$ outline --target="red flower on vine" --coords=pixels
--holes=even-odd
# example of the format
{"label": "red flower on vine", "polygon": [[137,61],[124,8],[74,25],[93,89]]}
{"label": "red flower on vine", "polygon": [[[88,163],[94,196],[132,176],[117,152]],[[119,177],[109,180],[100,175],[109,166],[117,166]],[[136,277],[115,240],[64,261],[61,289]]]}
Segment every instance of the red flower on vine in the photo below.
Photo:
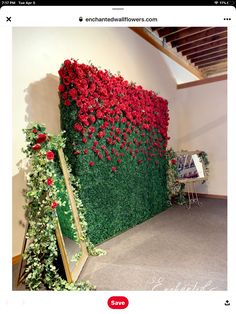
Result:
{"label": "red flower on vine", "polygon": [[47,181],[47,185],[50,186],[54,183],[53,182],[52,178],[48,178]]}
{"label": "red flower on vine", "polygon": [[46,134],[42,133],[37,135],[36,143],[40,143],[40,144],[44,142],[45,142],[46,138]]}
{"label": "red flower on vine", "polygon": [[41,150],[41,145],[39,144],[34,144],[36,145],[32,146],[32,149],[35,151],[39,150],[40,148]]}
{"label": "red flower on vine", "polygon": [[53,201],[51,205],[51,206],[54,210],[59,204],[55,201]]}
{"label": "red flower on vine", "polygon": [[48,160],[53,160],[54,158],[54,153],[52,151],[48,151],[47,153],[46,151],[46,156]]}

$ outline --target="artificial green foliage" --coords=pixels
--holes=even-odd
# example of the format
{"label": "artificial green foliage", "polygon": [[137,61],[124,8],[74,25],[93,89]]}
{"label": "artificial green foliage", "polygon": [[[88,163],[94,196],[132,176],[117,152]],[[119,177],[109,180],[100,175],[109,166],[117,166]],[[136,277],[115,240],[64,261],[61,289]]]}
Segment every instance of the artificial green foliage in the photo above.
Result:
{"label": "artificial green foliage", "polygon": [[58,218],[60,225],[61,230],[63,235],[77,242],[79,242],[75,225],[74,225],[72,212],[69,200],[68,193],[66,188],[62,171],[60,167],[60,164],[58,154],[56,153],[54,168],[57,179],[58,178],[55,184],[58,191],[58,197],[63,201],[61,205],[59,203],[56,209]]}
{"label": "artificial green foliage", "polygon": [[[208,154],[206,152],[202,151],[201,150],[199,154],[198,152],[198,155],[200,159],[204,166],[205,177],[208,178],[209,174],[209,165],[210,163],[208,158]],[[207,181],[205,180],[203,180],[202,183],[203,184]]]}
{"label": "artificial green foliage", "polygon": [[[24,274],[26,288],[30,290],[38,290],[44,287],[50,290],[95,290],[95,287],[88,282],[81,282],[74,284],[70,284],[59,275],[56,265],[57,258],[59,254],[55,232],[58,221],[57,209],[59,208],[61,222],[65,216],[69,215],[67,222],[68,226],[63,227],[64,231],[69,232],[70,236],[78,241],[71,214],[68,214],[70,206],[68,200],[67,193],[60,168],[57,153],[58,149],[64,147],[64,141],[61,136],[53,136],[45,132],[45,127],[39,124],[33,124],[23,131],[26,135],[27,147],[24,151],[30,162],[31,166],[31,170],[28,175],[27,182],[27,188],[25,192],[26,204],[26,217],[28,221],[29,227],[26,235],[29,243],[23,256],[26,264]],[[77,193],[75,198],[79,215],[81,220],[82,234],[83,239],[86,243],[89,253],[93,255],[100,255],[104,252],[95,248],[88,238],[86,232],[86,222],[84,218],[84,209]],[[77,260],[81,255],[77,254]]]}
{"label": "artificial green foliage", "polygon": [[160,97],[151,91],[147,91],[133,83],[129,83],[120,76],[115,77],[111,72],[99,70],[93,66],[80,65],[75,61],[66,60],[59,72],[61,78],[59,87],[60,97],[61,126],[65,133],[66,145],[64,150],[76,180],[80,180],[80,197],[86,209],[85,217],[87,222],[87,228],[88,236],[94,244],[100,243],[144,221],[166,209],[168,205],[166,170],[167,170],[167,160],[165,156],[167,141],[168,110],[167,101]]}
{"label": "artificial green foliage", "polygon": [[178,182],[177,160],[177,156],[175,151],[171,148],[169,149],[168,149],[166,154],[167,164],[168,165],[167,170],[167,183],[168,195],[169,205],[171,206],[174,202],[180,205],[182,205],[186,204],[184,189],[186,184]]}

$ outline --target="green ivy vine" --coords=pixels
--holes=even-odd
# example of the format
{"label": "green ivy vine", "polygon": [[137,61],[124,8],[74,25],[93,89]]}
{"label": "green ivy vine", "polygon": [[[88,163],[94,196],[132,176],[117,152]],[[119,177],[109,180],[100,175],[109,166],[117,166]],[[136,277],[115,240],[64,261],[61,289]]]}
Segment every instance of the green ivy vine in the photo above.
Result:
{"label": "green ivy vine", "polygon": [[[59,275],[59,271],[56,266],[56,261],[59,254],[55,232],[58,221],[57,211],[56,210],[57,206],[63,206],[64,202],[60,195],[56,182],[60,179],[56,170],[55,163],[58,149],[64,147],[64,140],[62,135],[56,136],[46,133],[46,127],[40,124],[31,124],[28,128],[23,130],[26,135],[27,147],[23,150],[30,162],[31,166],[31,170],[27,176],[27,188],[24,194],[26,199],[25,214],[28,221],[28,230],[26,236],[28,240],[28,244],[23,255],[25,261],[24,280],[27,289],[32,290],[38,290],[44,287],[49,290],[96,290],[95,286],[88,282],[69,283]],[[90,255],[100,255],[105,254],[105,251],[95,248],[86,235],[87,225],[84,216],[86,211],[79,197],[79,183],[75,181],[74,177],[70,175],[72,184],[74,184],[74,193],[82,229],[82,239],[76,239],[85,241]],[[80,259],[80,254],[77,254],[76,260]]]}
{"label": "green ivy vine", "polygon": [[167,165],[167,184],[168,196],[169,206],[171,206],[174,199],[176,203],[180,205],[184,205],[186,202],[184,192],[185,184],[181,183],[177,181],[178,177],[177,166],[177,156],[175,151],[171,148],[166,151]]}

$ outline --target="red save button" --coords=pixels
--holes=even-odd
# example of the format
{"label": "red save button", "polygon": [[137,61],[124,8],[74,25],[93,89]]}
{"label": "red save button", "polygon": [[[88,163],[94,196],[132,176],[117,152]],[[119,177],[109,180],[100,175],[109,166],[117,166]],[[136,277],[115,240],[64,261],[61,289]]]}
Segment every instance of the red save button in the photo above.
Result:
{"label": "red save button", "polygon": [[113,296],[109,298],[107,302],[109,307],[112,309],[124,309],[128,306],[129,302],[127,298],[123,296]]}

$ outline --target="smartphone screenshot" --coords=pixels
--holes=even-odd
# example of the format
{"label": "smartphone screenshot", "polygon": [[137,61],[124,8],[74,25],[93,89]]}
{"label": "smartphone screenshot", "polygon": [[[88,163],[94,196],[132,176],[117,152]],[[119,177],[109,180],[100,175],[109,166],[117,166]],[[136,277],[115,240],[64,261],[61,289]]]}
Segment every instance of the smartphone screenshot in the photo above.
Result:
{"label": "smartphone screenshot", "polygon": [[0,10],[1,66],[0,77],[1,113],[1,187],[2,195],[0,291],[1,295],[0,307],[6,313],[12,311],[41,313],[43,309],[64,313],[71,311],[110,313],[114,312],[135,313],[235,313],[235,271],[236,259],[234,247],[235,229],[235,120],[234,94],[236,77],[235,59],[236,51],[236,14],[234,1],[212,1],[204,5],[175,5],[139,6],[119,5],[81,6],[70,4],[57,6],[30,1],[2,1]]}

